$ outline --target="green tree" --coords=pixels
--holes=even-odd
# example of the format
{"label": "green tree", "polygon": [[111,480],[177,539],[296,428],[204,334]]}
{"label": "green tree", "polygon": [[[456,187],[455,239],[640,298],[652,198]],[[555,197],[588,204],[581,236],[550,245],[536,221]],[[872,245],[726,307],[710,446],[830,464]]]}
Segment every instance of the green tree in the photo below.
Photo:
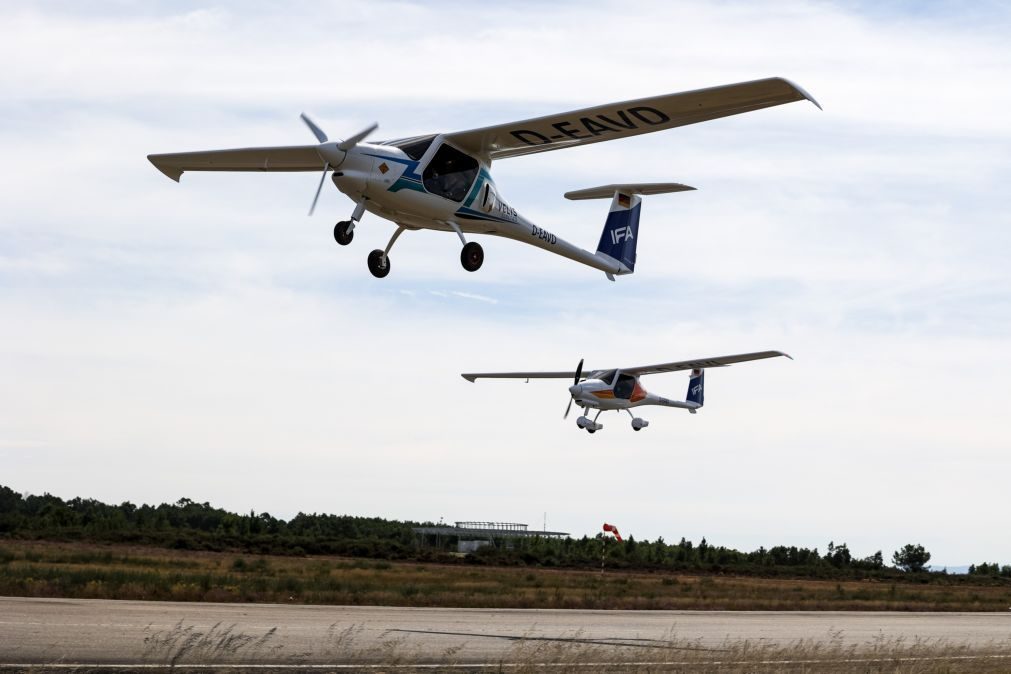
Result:
{"label": "green tree", "polygon": [[919,544],[907,544],[902,548],[894,552],[892,559],[894,565],[903,570],[909,572],[918,572],[924,570],[932,555],[925,550],[923,546]]}

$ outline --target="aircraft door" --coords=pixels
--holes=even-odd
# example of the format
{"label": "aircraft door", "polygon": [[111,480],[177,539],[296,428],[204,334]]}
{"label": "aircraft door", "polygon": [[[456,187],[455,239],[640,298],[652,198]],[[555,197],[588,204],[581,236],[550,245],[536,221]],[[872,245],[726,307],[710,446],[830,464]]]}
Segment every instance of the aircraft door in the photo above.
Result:
{"label": "aircraft door", "polygon": [[476,159],[447,144],[443,143],[429,161],[423,172],[423,183],[426,190],[430,193],[457,202],[463,201],[479,172],[479,164]]}
{"label": "aircraft door", "polygon": [[613,387],[615,398],[623,399],[627,400],[631,398],[635,389],[636,381],[636,377],[622,373],[619,374]]}

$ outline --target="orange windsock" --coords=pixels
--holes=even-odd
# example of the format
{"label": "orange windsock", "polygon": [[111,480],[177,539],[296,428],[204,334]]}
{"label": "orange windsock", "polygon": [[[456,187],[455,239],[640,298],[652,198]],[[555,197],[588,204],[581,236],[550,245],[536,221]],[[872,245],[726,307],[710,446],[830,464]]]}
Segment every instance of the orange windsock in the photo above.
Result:
{"label": "orange windsock", "polygon": [[621,542],[623,540],[616,526],[604,522],[603,527],[603,531],[612,533],[617,541]]}

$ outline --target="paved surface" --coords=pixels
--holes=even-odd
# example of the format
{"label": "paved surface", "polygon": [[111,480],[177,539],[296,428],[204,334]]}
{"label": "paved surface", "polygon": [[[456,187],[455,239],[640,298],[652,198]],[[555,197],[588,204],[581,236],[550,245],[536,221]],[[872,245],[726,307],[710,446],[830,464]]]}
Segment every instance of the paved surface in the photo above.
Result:
{"label": "paved surface", "polygon": [[223,604],[24,598],[0,598],[0,665],[16,663],[317,663],[387,661],[391,647],[413,662],[490,661],[508,658],[520,637],[550,643],[583,642],[630,645],[644,657],[673,636],[703,648],[718,648],[726,639],[787,644],[799,640],[828,641],[836,637],[847,644],[866,644],[877,638],[938,639],[975,644],[1011,639],[1011,614],[978,613],[749,612],[434,609],[425,608]]}

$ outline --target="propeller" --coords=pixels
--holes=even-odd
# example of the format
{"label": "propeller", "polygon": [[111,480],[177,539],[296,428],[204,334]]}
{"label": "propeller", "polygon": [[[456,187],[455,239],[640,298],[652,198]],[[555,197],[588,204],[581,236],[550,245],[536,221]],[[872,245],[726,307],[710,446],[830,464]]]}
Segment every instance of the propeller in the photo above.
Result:
{"label": "propeller", "polygon": [[[336,148],[342,152],[346,152],[354,147],[370,134],[378,128],[378,123],[374,123],[365,129],[336,144]],[[303,112],[300,116],[302,120],[307,126],[322,146],[329,141],[325,132],[310,118]],[[308,215],[312,216],[319,198],[326,175],[330,167],[329,160],[326,160],[320,181],[314,196]]]}
{"label": "propeller", "polygon": [[[573,386],[577,385],[579,382],[581,377],[584,360],[585,359],[581,359],[577,367],[574,379]],[[562,419],[567,419],[568,416],[571,410],[571,406],[574,399],[570,394],[570,399],[564,415]]]}

